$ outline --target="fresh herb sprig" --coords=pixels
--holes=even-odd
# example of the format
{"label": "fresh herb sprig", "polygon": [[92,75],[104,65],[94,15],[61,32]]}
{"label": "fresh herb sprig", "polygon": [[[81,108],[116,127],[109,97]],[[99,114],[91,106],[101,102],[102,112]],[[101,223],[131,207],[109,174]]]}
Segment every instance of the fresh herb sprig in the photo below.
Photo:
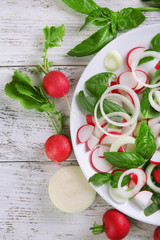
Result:
{"label": "fresh herb sprig", "polygon": [[102,28],[83,41],[72,49],[66,54],[73,56],[81,57],[91,55],[97,52],[101,49],[107,44],[117,37],[118,32],[127,30],[132,29],[137,27],[144,22],[146,18],[142,11],[160,11],[160,8],[152,7],[130,8],[132,7],[125,8],[119,11],[115,12],[108,8],[103,8],[98,5],[92,0],[61,0],[68,6],[78,12],[89,15],[85,18],[85,22],[82,26],[80,30],[82,30],[89,22],[97,26]]}

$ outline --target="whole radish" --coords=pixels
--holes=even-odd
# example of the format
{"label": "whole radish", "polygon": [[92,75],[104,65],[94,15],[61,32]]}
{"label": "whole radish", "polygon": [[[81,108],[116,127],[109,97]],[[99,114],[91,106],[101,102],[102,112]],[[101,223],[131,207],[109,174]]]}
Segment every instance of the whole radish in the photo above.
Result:
{"label": "whole radish", "polygon": [[160,226],[159,226],[155,229],[154,234],[154,240],[160,240]]}
{"label": "whole radish", "polygon": [[72,147],[70,141],[66,136],[60,134],[54,135],[53,135],[47,139],[46,143],[45,144],[45,150],[47,157],[53,161],[58,162],[62,162],[66,160],[70,155],[72,150]]}
{"label": "whole radish", "polygon": [[103,216],[103,225],[97,225],[96,222],[94,224],[92,228],[90,228],[90,229],[94,235],[97,234],[101,234],[99,233],[105,232],[105,233],[109,239],[114,240],[120,240],[126,237],[129,232],[130,228],[129,220],[127,218],[124,214],[119,211],[115,209],[109,209]]}

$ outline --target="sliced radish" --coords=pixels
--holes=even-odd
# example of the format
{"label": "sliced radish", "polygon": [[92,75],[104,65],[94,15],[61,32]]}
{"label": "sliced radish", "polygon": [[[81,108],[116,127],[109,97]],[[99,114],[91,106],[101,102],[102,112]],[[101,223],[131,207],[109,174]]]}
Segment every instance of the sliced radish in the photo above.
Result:
{"label": "sliced radish", "polygon": [[153,176],[156,182],[160,184],[160,169],[157,169],[153,171]]}
{"label": "sliced radish", "polygon": [[81,212],[88,208],[93,202],[95,198],[96,194],[95,190],[93,189],[84,176],[79,166],[68,166],[66,167],[61,168],[56,172],[55,172],[50,181],[49,186],[49,195],[54,205],[61,210],[68,213],[74,213]]}
{"label": "sliced radish", "polygon": [[156,123],[158,124],[152,125],[149,127],[151,128],[155,138],[157,138],[160,133],[160,123]]}
{"label": "sliced radish", "polygon": [[160,91],[155,91],[154,93],[157,101],[160,106]]}
{"label": "sliced radish", "polygon": [[134,188],[137,183],[138,179],[137,175],[133,173],[128,175],[132,178],[131,179],[129,183],[128,184],[129,189],[130,188]]}
{"label": "sliced radish", "polygon": [[160,69],[160,61],[156,64],[155,68],[156,70]]}
{"label": "sliced radish", "polygon": [[99,172],[108,172],[113,168],[113,164],[112,166],[107,160],[104,159],[106,158],[100,158],[99,155],[99,147],[98,147],[96,148],[92,151],[92,153],[90,159],[91,164],[94,169]]}
{"label": "sliced radish", "polygon": [[[105,134],[103,134],[99,141],[99,144],[105,145],[106,144],[111,144],[115,141],[115,137],[112,137]],[[114,131],[116,132],[108,132],[111,134],[117,135],[121,135],[121,133]]]}
{"label": "sliced radish", "polygon": [[[110,87],[118,84],[117,82],[113,81],[110,82]],[[120,92],[116,89],[111,92],[113,93],[120,94]]]}
{"label": "sliced radish", "polygon": [[109,193],[113,200],[119,203],[123,203],[127,201],[128,199],[122,196],[120,190],[117,188],[112,188],[111,185],[109,185],[108,190]]}
{"label": "sliced radish", "polygon": [[127,71],[122,73],[118,76],[117,80],[118,84],[124,85],[129,87],[130,88],[134,90],[136,88],[137,84],[137,82],[134,78],[132,72]]}
{"label": "sliced radish", "polygon": [[88,139],[86,143],[89,150],[93,150],[96,145],[98,144],[99,140],[98,138],[93,135],[90,135],[92,136]]}
{"label": "sliced radish", "polygon": [[154,125],[156,125],[154,124],[160,123],[160,117],[155,117],[157,118],[149,119],[148,122],[148,126],[152,127],[150,126]]}
{"label": "sliced radish", "polygon": [[159,165],[160,163],[160,151],[157,150],[154,154],[150,160],[150,163]]}
{"label": "sliced radish", "polygon": [[127,61],[127,65],[131,70],[131,66],[134,59],[137,58],[137,54],[138,55],[143,52],[144,52],[145,48],[146,47],[139,46],[137,47],[136,47],[130,50],[127,56],[126,63]]}
{"label": "sliced radish", "polygon": [[[124,173],[123,172],[119,179],[118,184],[118,188],[121,192],[121,196],[125,197],[126,198],[130,198],[134,196],[135,194],[139,192],[142,187],[146,184],[147,178],[145,172],[141,169],[139,168],[126,170]],[[138,178],[137,184],[136,184],[134,188],[129,191],[127,191],[121,186],[123,178],[127,175],[132,174],[132,173],[136,174]]]}
{"label": "sliced radish", "polygon": [[119,152],[125,152],[123,147],[121,146],[118,151]]}
{"label": "sliced radish", "polygon": [[135,73],[136,71],[136,77],[137,75],[138,79],[140,79],[141,82],[138,82],[136,88],[133,90],[137,93],[141,92],[144,88],[145,88],[143,84],[143,83],[147,84],[145,83],[149,83],[149,77],[148,76],[144,71],[140,70],[136,70]]}
{"label": "sliced radish", "polygon": [[94,130],[94,126],[92,125],[86,124],[82,126],[78,129],[77,134],[77,138],[80,143],[86,142],[92,135],[92,134]]}
{"label": "sliced radish", "polygon": [[98,156],[101,158],[104,158],[104,152],[109,152],[110,147],[102,145],[100,145],[99,148],[99,152]]}
{"label": "sliced radish", "polygon": [[133,105],[135,105],[134,101],[132,97],[129,93],[127,93],[126,98],[130,100]]}
{"label": "sliced radish", "polygon": [[157,166],[154,164],[149,164],[146,169],[147,179],[147,185],[154,191],[160,193],[160,187],[156,186],[153,182],[151,178],[151,174],[153,170],[154,172],[154,168]]}
{"label": "sliced radish", "polygon": [[93,116],[91,115],[86,115],[86,120],[87,124],[94,125],[95,125],[95,121]]}
{"label": "sliced radish", "polygon": [[144,209],[149,205],[151,198],[153,194],[151,191],[143,190],[145,191],[141,191],[136,194],[133,199],[134,199],[134,200],[137,204],[138,206],[139,204],[140,208]]}
{"label": "sliced radish", "polygon": [[153,96],[154,93],[158,90],[159,92],[160,88],[153,88],[149,93],[149,101],[151,105],[156,111],[160,112],[160,105],[155,102]]}

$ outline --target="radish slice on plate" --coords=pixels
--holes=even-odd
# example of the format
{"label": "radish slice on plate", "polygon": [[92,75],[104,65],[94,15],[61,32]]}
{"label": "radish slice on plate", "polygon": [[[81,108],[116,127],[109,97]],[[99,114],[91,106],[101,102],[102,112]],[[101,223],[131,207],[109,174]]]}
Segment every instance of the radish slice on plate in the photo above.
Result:
{"label": "radish slice on plate", "polygon": [[92,153],[90,159],[91,164],[94,169],[99,172],[108,172],[113,168],[113,164],[112,166],[105,158],[100,158],[99,155],[99,147],[98,147],[96,148],[92,151]]}
{"label": "radish slice on plate", "polygon": [[159,165],[160,163],[160,151],[156,151],[153,155],[151,159],[150,158],[150,163]]}
{"label": "radish slice on plate", "polygon": [[134,200],[137,204],[138,206],[139,204],[140,208],[145,209],[149,204],[151,200],[151,198],[153,194],[151,191],[143,190],[145,191],[141,191],[136,194],[133,199],[134,199]]}
{"label": "radish slice on plate", "polygon": [[160,61],[156,64],[155,68],[156,70],[160,69]]}
{"label": "radish slice on plate", "polygon": [[117,80],[118,84],[124,85],[129,87],[130,88],[134,90],[137,86],[138,83],[137,82],[134,78],[132,72],[127,71],[122,73],[118,76]]}
{"label": "radish slice on plate", "polygon": [[[111,144],[115,141],[115,137],[112,137],[105,134],[103,134],[99,141],[99,144],[105,145],[106,144]],[[114,131],[116,132],[108,132],[113,134],[116,135],[121,135],[121,133]]]}
{"label": "radish slice on plate", "polygon": [[99,153],[98,154],[99,158],[104,158],[104,152],[109,152],[110,147],[101,145],[99,147]]}
{"label": "radish slice on plate", "polygon": [[81,212],[88,208],[93,202],[95,198],[96,194],[95,190],[93,189],[84,176],[79,166],[68,166],[62,168],[55,173],[54,174],[51,179],[49,185],[49,195],[54,205],[61,210],[68,213],[76,213]]}
{"label": "radish slice on plate", "polygon": [[151,178],[151,174],[153,170],[154,172],[154,168],[157,166],[154,164],[149,164],[147,168],[146,169],[147,179],[147,183],[150,188],[154,191],[160,193],[160,187],[156,186],[153,182]]}
{"label": "radish slice on plate", "polygon": [[127,201],[128,199],[122,196],[121,193],[118,188],[112,188],[111,185],[109,185],[108,190],[108,191],[113,200],[119,203],[123,203]]}
{"label": "radish slice on plate", "polygon": [[160,184],[160,169],[157,169],[153,171],[153,176],[156,182]]}
{"label": "radish slice on plate", "polygon": [[87,124],[94,125],[95,125],[95,121],[93,116],[91,115],[86,115],[86,120]]}
{"label": "radish slice on plate", "polygon": [[143,52],[144,52],[145,48],[145,47],[142,46],[138,46],[130,50],[127,56],[126,63],[127,61],[127,65],[131,70],[131,66],[133,61],[137,56],[138,55]]}
{"label": "radish slice on plate", "polygon": [[134,188],[137,183],[138,180],[137,175],[132,173],[133,174],[129,174],[129,175],[131,178],[130,182],[128,184],[129,189],[130,188]]}
{"label": "radish slice on plate", "polygon": [[157,118],[149,119],[148,122],[148,126],[152,127],[150,126],[154,125],[156,125],[154,124],[160,123],[160,117],[155,117]]}
{"label": "radish slice on plate", "polygon": [[160,123],[158,123],[149,127],[151,128],[155,138],[157,138],[160,133]]}
{"label": "radish slice on plate", "polygon": [[[126,170],[124,173],[123,172],[119,179],[118,184],[118,189],[120,190],[121,194],[122,197],[129,198],[133,197],[135,194],[139,192],[142,187],[146,184],[147,178],[145,172],[141,169],[139,168]],[[136,174],[138,179],[137,183],[133,189],[129,191],[127,191],[121,186],[123,178],[127,175],[132,174],[132,173]]]}
{"label": "radish slice on plate", "polygon": [[89,150],[93,150],[96,145],[98,144],[99,140],[98,138],[93,135],[90,135],[92,136],[88,139],[86,143]]}
{"label": "radish slice on plate", "polygon": [[86,142],[92,135],[92,134],[94,130],[94,126],[92,125],[86,124],[82,126],[78,129],[77,134],[77,138],[80,143]]}
{"label": "radish slice on plate", "polygon": [[136,70],[136,72],[135,70],[137,78],[142,82],[138,82],[136,88],[133,90],[137,93],[141,92],[144,88],[143,84],[146,84],[150,81],[148,76],[144,71],[140,70]]}

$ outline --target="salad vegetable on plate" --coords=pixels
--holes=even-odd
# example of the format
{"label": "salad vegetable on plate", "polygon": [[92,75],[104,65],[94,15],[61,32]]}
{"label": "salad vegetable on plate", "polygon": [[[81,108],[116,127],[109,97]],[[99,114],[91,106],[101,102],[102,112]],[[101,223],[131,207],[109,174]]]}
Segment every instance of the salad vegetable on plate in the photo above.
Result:
{"label": "salad vegetable on plate", "polygon": [[[160,120],[160,32],[158,32],[160,25],[156,24],[131,31],[121,36],[106,46],[94,57],[85,70],[81,77],[77,86],[73,97],[70,124],[73,147],[79,164],[85,176],[99,194],[110,204],[122,212],[138,220],[152,224],[158,225],[160,216]],[[119,65],[114,63],[118,61]],[[114,69],[110,72],[108,69]]]}

